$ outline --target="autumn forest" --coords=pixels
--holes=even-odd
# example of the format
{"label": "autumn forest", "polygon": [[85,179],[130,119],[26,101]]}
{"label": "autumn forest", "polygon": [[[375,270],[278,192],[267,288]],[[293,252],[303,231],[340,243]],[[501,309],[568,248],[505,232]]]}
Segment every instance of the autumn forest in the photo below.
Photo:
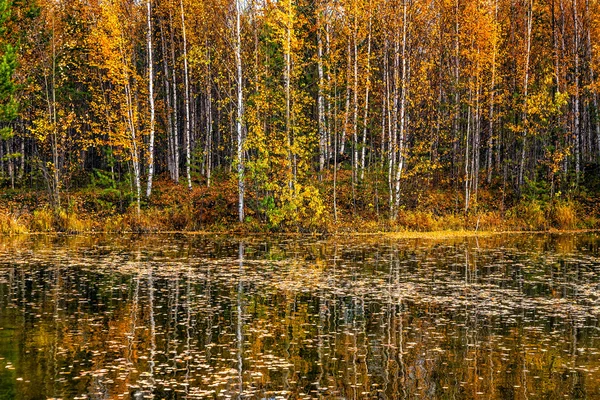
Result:
{"label": "autumn forest", "polygon": [[254,0],[0,0],[0,231],[189,230],[235,226],[264,230],[317,229],[344,223],[350,229],[506,229],[595,228],[599,225],[597,199],[600,192],[600,55],[600,3],[592,0]]}

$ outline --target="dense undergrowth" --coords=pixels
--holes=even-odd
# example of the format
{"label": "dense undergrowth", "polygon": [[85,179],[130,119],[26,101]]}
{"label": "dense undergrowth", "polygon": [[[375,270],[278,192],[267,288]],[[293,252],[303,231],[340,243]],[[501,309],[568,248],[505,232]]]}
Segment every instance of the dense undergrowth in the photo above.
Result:
{"label": "dense undergrowth", "polygon": [[599,206],[595,196],[579,190],[577,195],[550,194],[544,187],[531,183],[519,196],[507,195],[502,190],[481,189],[466,213],[460,191],[456,187],[425,185],[421,182],[405,189],[405,201],[394,220],[389,216],[388,195],[376,187],[352,187],[349,175],[341,172],[334,202],[332,181],[326,177],[318,184],[322,199],[312,200],[292,211],[277,207],[276,202],[254,201],[258,196],[249,188],[247,195],[245,222],[239,223],[236,218],[237,196],[236,182],[232,179],[217,180],[209,187],[199,184],[190,191],[165,179],[158,180],[152,196],[144,202],[138,215],[133,195],[127,188],[93,182],[85,187],[63,193],[60,206],[53,205],[49,196],[43,191],[3,189],[0,193],[0,234],[14,234],[32,232],[157,232],[180,231],[239,232],[311,232],[322,233],[345,232],[382,232],[463,230],[498,231],[600,229]]}

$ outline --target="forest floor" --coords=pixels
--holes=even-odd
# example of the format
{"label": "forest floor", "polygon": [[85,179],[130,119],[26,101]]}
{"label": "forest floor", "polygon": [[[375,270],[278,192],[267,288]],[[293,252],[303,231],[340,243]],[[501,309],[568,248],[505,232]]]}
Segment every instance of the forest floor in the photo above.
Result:
{"label": "forest floor", "polygon": [[143,202],[139,216],[131,195],[115,188],[85,188],[63,191],[60,208],[53,205],[47,192],[43,191],[2,189],[0,193],[0,233],[64,232],[69,233],[92,232],[126,232],[149,233],[160,232],[215,233],[263,233],[268,232],[342,234],[387,234],[392,237],[405,238],[460,236],[500,232],[562,231],[600,229],[600,202],[597,198],[582,196],[567,198],[513,199],[497,201],[502,197],[492,191],[481,190],[478,203],[465,213],[455,190],[426,190],[418,194],[418,200],[410,199],[398,212],[397,218],[392,221],[389,217],[387,204],[370,195],[367,190],[353,200],[342,189],[338,195],[335,215],[331,196],[325,184],[324,209],[318,220],[308,223],[300,219],[290,219],[274,226],[249,191],[246,205],[246,218],[244,223],[237,222],[237,196],[235,182],[223,180],[210,187],[198,186],[191,191],[160,179],[155,185],[152,197]]}

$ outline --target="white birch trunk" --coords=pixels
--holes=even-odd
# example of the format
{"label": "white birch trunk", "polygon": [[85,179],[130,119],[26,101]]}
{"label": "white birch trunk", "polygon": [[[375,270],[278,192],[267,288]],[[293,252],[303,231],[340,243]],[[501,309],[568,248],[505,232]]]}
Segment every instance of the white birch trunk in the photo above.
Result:
{"label": "white birch trunk", "polygon": [[524,128],[522,148],[519,172],[519,188],[524,184],[524,170],[526,150],[526,143],[528,132],[528,94],[529,74],[529,70],[531,46],[532,18],[532,0],[530,0],[528,5],[527,22],[527,33],[526,54],[526,58],[524,76],[524,103],[523,120]]}
{"label": "white birch trunk", "polygon": [[236,76],[237,104],[237,116],[236,120],[237,142],[237,152],[238,196],[238,216],[239,222],[243,222],[244,218],[244,196],[245,192],[244,177],[243,130],[242,132],[243,114],[243,79],[242,70],[241,47],[241,0],[236,0],[236,20],[235,43]]}
{"label": "white birch trunk", "polygon": [[325,125],[325,115],[324,96],[323,92],[324,84],[323,61],[323,47],[320,28],[319,25],[317,32],[318,68],[318,77],[319,81],[318,92],[318,116],[319,150],[319,171],[322,175],[324,168],[326,153],[327,141]]}
{"label": "white birch trunk", "polygon": [[[402,40],[402,65],[401,88],[400,108],[399,112],[400,116],[399,127],[399,134],[397,146],[397,158],[398,162],[395,175],[395,183],[394,220],[397,216],[400,202],[400,183],[403,170],[405,129],[406,123],[406,102],[407,80],[407,57],[406,53],[407,37],[407,7],[406,0],[403,0],[403,17]],[[396,92],[395,99],[396,104],[398,95]]]}
{"label": "white birch trunk", "polygon": [[[171,59],[173,63],[172,73],[173,83],[173,136],[174,158],[174,179],[176,183],[179,183],[180,175],[180,171],[179,169],[180,165],[179,132],[178,109],[177,81],[177,77],[175,51],[175,42],[173,28],[171,30]],[[172,15],[170,15],[171,27],[173,27]]]}
{"label": "white birch trunk", "polygon": [[[496,75],[496,63],[497,43],[496,28],[494,25],[493,41],[491,73],[490,95],[489,124],[488,150],[487,159],[487,183],[490,184],[491,182],[493,170],[493,151],[494,129],[494,118]],[[494,23],[497,24],[497,17],[498,7],[497,0],[494,1]]]}
{"label": "white birch trunk", "polygon": [[579,78],[579,28],[577,4],[577,0],[573,0],[574,39],[574,57],[575,69],[574,73],[575,83],[574,117],[574,135],[575,159],[576,178],[577,184],[579,181],[581,166],[581,149],[580,116],[580,108]]}
{"label": "white birch trunk", "polygon": [[361,159],[360,166],[361,170],[360,179],[363,180],[364,178],[366,159],[366,151],[368,127],[369,96],[370,92],[370,79],[371,69],[370,65],[371,49],[372,25],[372,17],[371,2],[369,2],[369,16],[367,46],[367,64],[365,73],[366,77],[365,90],[365,99],[363,117],[363,131],[361,155]]}
{"label": "white birch trunk", "polygon": [[183,0],[181,0],[180,3],[183,41],[184,59],[184,83],[185,85],[184,90],[185,116],[186,114],[185,125],[185,136],[186,158],[186,172],[188,188],[190,191],[192,187],[191,176],[191,145],[190,122],[190,100],[189,79],[188,66],[187,43]]}
{"label": "white birch trunk", "polygon": [[148,85],[149,91],[148,95],[149,99],[150,115],[150,131],[148,153],[149,160],[148,161],[148,180],[147,184],[146,197],[151,195],[153,175],[154,173],[154,163],[155,117],[154,94],[153,82],[154,78],[153,66],[152,35],[151,0],[147,0],[147,41],[148,63]]}

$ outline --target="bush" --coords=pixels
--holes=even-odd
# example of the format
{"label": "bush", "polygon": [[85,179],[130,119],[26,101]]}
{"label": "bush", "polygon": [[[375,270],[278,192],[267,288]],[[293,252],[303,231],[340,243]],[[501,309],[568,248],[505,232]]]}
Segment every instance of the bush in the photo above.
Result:
{"label": "bush", "polygon": [[32,217],[30,225],[31,225],[31,230],[35,232],[50,232],[54,231],[54,213],[47,208],[40,208],[42,209],[35,210]]}
{"label": "bush", "polygon": [[575,207],[573,203],[569,201],[557,201],[552,208],[552,219],[556,227],[562,229],[575,229],[578,219]]}
{"label": "bush", "polygon": [[540,201],[534,200],[530,201],[527,201],[520,204],[516,207],[516,213],[515,217],[520,221],[523,227],[530,230],[544,230],[548,227],[546,215]]}
{"label": "bush", "polygon": [[0,233],[5,234],[17,234],[26,233],[27,231],[26,227],[19,218],[16,218],[12,215],[8,213],[4,212],[0,212]]}

